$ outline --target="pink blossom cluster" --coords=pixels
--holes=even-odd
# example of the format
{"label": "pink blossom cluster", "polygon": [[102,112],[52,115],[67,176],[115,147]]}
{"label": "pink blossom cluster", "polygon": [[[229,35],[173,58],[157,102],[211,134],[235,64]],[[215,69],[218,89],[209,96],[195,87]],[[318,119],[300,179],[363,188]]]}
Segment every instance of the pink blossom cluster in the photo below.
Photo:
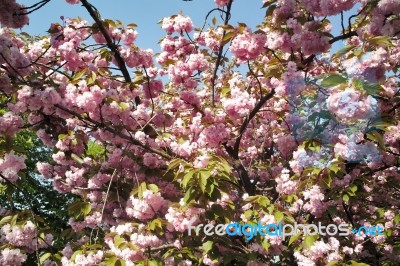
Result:
{"label": "pink blossom cluster", "polygon": [[390,69],[390,64],[388,59],[389,53],[382,47],[373,52],[369,52],[363,55],[363,57],[359,59],[355,57],[344,61],[343,63],[346,68],[347,73],[352,77],[364,80],[367,82],[372,83],[383,82],[385,79],[385,75],[386,69]]}
{"label": "pink blossom cluster", "polygon": [[163,90],[163,84],[161,80],[153,80],[148,83],[146,83],[143,85],[144,95],[146,99],[154,98],[158,97],[159,93]]}
{"label": "pink blossom cluster", "polygon": [[158,211],[161,211],[164,206],[165,206],[166,202],[159,192],[156,193],[151,190],[145,190],[143,193],[143,198],[139,199],[131,196],[127,203],[126,210],[127,216],[135,218],[141,220],[146,220],[150,219],[156,215]]}
{"label": "pink blossom cluster", "polygon": [[[153,65],[153,61],[152,57],[154,52],[150,49],[145,49],[147,50],[137,48],[135,47],[124,47],[120,46],[119,49],[120,52],[125,61],[127,66],[131,68],[136,67],[143,67],[148,68],[152,66]],[[114,65],[118,65],[116,61],[114,61]]]}
{"label": "pink blossom cluster", "polygon": [[293,152],[293,159],[289,163],[291,168],[294,172],[299,173],[305,168],[315,167],[316,168],[323,169],[328,166],[329,166],[332,159],[331,149],[324,147],[318,151],[312,152],[314,151],[307,150],[303,147],[299,146],[296,151]]}
{"label": "pink blossom cluster", "polygon": [[339,140],[334,147],[335,154],[349,161],[356,162],[367,162],[372,163],[368,166],[372,167],[381,161],[382,157],[375,144],[371,142],[368,142],[364,144],[360,144],[359,141],[362,135],[353,135],[348,136],[342,134],[338,136]]}
{"label": "pink blossom cluster", "polygon": [[127,266],[128,265],[136,265],[132,263],[140,260],[144,257],[143,253],[140,249],[136,248],[132,248],[126,247],[128,248],[122,248],[122,249],[114,245],[114,239],[111,237],[107,237],[104,242],[108,245],[109,251],[111,254],[115,254],[115,256],[125,261]]}
{"label": "pink blossom cluster", "polygon": [[80,2],[80,0],[66,0],[67,3],[72,4],[79,4]]}
{"label": "pink blossom cluster", "polygon": [[304,210],[309,212],[317,217],[321,217],[325,211],[327,207],[327,205],[324,201],[325,196],[322,192],[320,187],[318,185],[314,185],[309,189],[304,191],[303,194],[304,200],[306,201],[303,207]]}
{"label": "pink blossom cluster", "polygon": [[[297,49],[299,48],[306,54],[315,54],[327,51],[330,47],[329,39],[330,38],[323,34],[331,29],[330,25],[323,27],[321,21],[316,20],[302,24],[296,19],[291,18],[286,21],[288,29],[293,30],[293,35],[289,36],[282,36],[284,42],[289,42],[282,45]],[[315,28],[320,29],[319,31],[315,31]]]}
{"label": "pink blossom cluster", "polygon": [[38,248],[43,248],[48,246],[52,244],[53,238],[52,234],[46,234],[43,239],[37,239],[37,229],[35,225],[30,221],[28,221],[22,225],[16,225],[6,224],[0,228],[0,243],[7,243],[12,245],[15,247],[21,248],[25,251],[29,253],[33,252]]}
{"label": "pink blossom cluster", "polygon": [[[390,16],[393,14],[398,14],[400,11],[400,5],[398,1],[394,0],[383,0],[378,2],[378,3],[374,8],[371,13],[372,15],[370,23],[357,30],[361,35],[366,34],[372,34],[378,36],[383,35],[390,36],[399,35],[398,29],[400,25],[400,19],[396,16]],[[391,19],[387,19],[388,16]]]}
{"label": "pink blossom cluster", "polygon": [[95,265],[99,265],[103,259],[104,253],[103,251],[96,251],[98,252],[93,252],[86,254],[77,254],[72,261],[72,258],[62,257],[61,261],[63,266],[78,266]]}
{"label": "pink blossom cluster", "polygon": [[340,261],[343,259],[339,252],[340,243],[335,237],[331,237],[328,239],[328,243],[326,243],[322,240],[323,241],[317,241],[313,244],[309,250],[304,250],[302,255],[299,251],[294,252],[294,257],[296,258],[298,265],[304,266],[317,265],[316,262],[329,263],[335,261]]}
{"label": "pink blossom cluster", "polygon": [[189,17],[180,14],[170,17],[164,18],[162,22],[162,28],[167,31],[168,34],[172,34],[174,32],[180,33],[182,34],[186,32],[190,32],[192,31],[194,27],[192,21]]}
{"label": "pink blossom cluster", "polygon": [[222,8],[223,7],[227,5],[231,0],[214,0],[214,1],[218,6]]}
{"label": "pink blossom cluster", "polygon": [[245,61],[254,60],[264,51],[266,43],[267,38],[265,34],[261,33],[253,33],[248,29],[243,33],[238,35],[233,39],[231,44],[229,48],[232,53],[240,60]]}
{"label": "pink blossom cluster", "polygon": [[163,52],[158,56],[157,60],[160,64],[164,64],[168,60],[177,60],[181,57],[189,55],[194,51],[195,47],[190,41],[183,37],[182,36],[176,37],[169,35],[168,35],[161,41],[160,45]]}
{"label": "pink blossom cluster", "polygon": [[[199,53],[197,54],[192,53],[187,59],[187,62],[179,61],[173,65],[169,65],[168,72],[172,83],[178,86],[182,85],[189,88],[193,88],[197,86],[197,81],[191,77],[197,72],[205,71],[210,65],[203,55]],[[189,94],[182,95],[188,97],[194,97]],[[192,102],[189,98],[187,102]]]}
{"label": "pink blossom cluster", "polygon": [[284,194],[292,194],[296,192],[298,188],[298,181],[296,180],[290,180],[289,170],[287,169],[283,169],[282,172],[283,173],[274,180],[277,182],[277,186],[276,189],[279,193]]}
{"label": "pink blossom cluster", "polygon": [[210,29],[201,33],[196,32],[195,34],[194,32],[194,38],[199,45],[205,46],[209,48],[213,51],[218,51],[220,47],[223,34],[224,31],[222,27],[218,27],[217,29]]}
{"label": "pink blossom cluster", "polygon": [[23,44],[22,40],[14,37],[10,29],[3,27],[5,28],[0,28],[0,64],[8,64],[3,68],[13,75],[25,75],[30,72],[29,61],[27,57],[21,50]]}
{"label": "pink blossom cluster", "polygon": [[15,0],[4,0],[0,1],[0,23],[7,27],[14,28],[21,28],[25,25],[29,23],[29,19],[27,15],[27,10],[24,5],[18,3],[17,4]]}
{"label": "pink blossom cluster", "polygon": [[5,93],[9,94],[10,93],[12,88],[11,87],[11,81],[9,77],[4,73],[0,71],[0,90],[4,92]]}
{"label": "pink blossom cluster", "polygon": [[170,206],[168,209],[168,211],[165,217],[169,223],[166,228],[171,232],[175,231],[179,232],[183,232],[187,231],[189,223],[193,218],[193,223],[191,224],[195,224],[200,221],[200,217],[204,214],[204,209],[193,207],[187,207],[189,206],[179,208]]}
{"label": "pink blossom cluster", "polygon": [[161,245],[162,243],[162,241],[155,235],[147,235],[135,233],[133,233],[132,235],[131,233],[130,239],[132,243],[140,248],[142,248],[144,253],[146,250],[146,248],[153,247],[157,247]]}
{"label": "pink blossom cluster", "polygon": [[246,91],[239,87],[232,87],[231,90],[231,97],[227,98],[221,100],[223,107],[226,113],[230,118],[230,119],[237,120],[246,116],[251,111],[254,106],[256,102],[256,100],[250,96],[250,94]]}
{"label": "pink blossom cluster", "polygon": [[[380,220],[397,237],[400,232],[396,221],[397,194],[390,185],[400,182],[399,167],[398,79],[395,75],[399,64],[400,43],[396,38],[398,3],[392,0],[376,1],[376,5],[369,4],[352,23],[347,34],[336,36],[328,20],[316,17],[337,14],[354,6],[355,1],[264,0],[274,5],[256,31],[241,25],[236,29],[228,16],[226,26],[216,26],[193,33],[194,26],[190,18],[180,14],[163,19],[162,26],[167,35],[160,42],[161,54],[135,46],[137,34],[133,26],[125,26],[119,21],[104,23],[106,34],[82,19],[62,19],[62,24],[51,23],[48,37],[33,39],[5,28],[0,29],[0,93],[1,99],[0,134],[11,138],[27,122],[29,127],[52,153],[50,161],[35,164],[39,173],[51,182],[56,192],[72,194],[86,204],[80,214],[68,222],[74,232],[62,252],[62,265],[100,265],[117,258],[127,265],[139,264],[151,259],[163,261],[165,265],[217,265],[230,256],[249,260],[248,265],[259,265],[288,249],[296,252],[294,257],[299,265],[318,265],[336,261],[347,263],[349,259],[368,259],[371,244],[383,263],[400,260],[393,252],[396,244],[389,238],[377,237],[365,244],[366,237],[334,238],[320,236],[309,249],[302,249],[304,238],[300,238],[287,247],[287,242],[278,237],[255,238],[252,242],[242,242],[239,237],[226,239],[214,238],[203,246],[186,235],[188,224],[213,223],[239,218],[250,223],[259,218],[265,223],[276,223],[280,210],[288,209],[283,218],[305,221],[344,223],[352,219],[355,223],[368,225],[368,220]],[[36,236],[22,222],[15,226],[7,225],[2,228],[0,264],[20,264],[33,249]],[[11,152],[0,159],[0,174],[12,182],[18,180],[18,172],[25,167],[24,158]],[[350,78],[347,87],[321,88],[321,82],[328,73]],[[333,56],[329,48],[337,40],[345,40],[348,47]],[[218,0],[214,12],[227,17],[226,5],[232,1]],[[360,84],[378,88],[374,93],[362,91]],[[358,189],[345,204],[341,196],[353,190]],[[224,30],[233,37],[229,44],[222,40]],[[220,63],[216,63],[222,43],[224,47]],[[198,252],[210,245],[208,254]],[[386,116],[377,122],[378,111]],[[186,176],[189,171],[202,173]],[[113,44],[105,41],[108,34]],[[369,1],[361,1],[361,9]],[[0,208],[1,215],[10,214]],[[377,140],[370,140],[373,131]],[[55,264],[49,260],[44,265]]]}
{"label": "pink blossom cluster", "polygon": [[22,253],[20,249],[14,249],[6,248],[2,250],[0,254],[0,264],[3,265],[14,265],[18,266],[25,262],[27,258],[27,255],[23,253]]}
{"label": "pink blossom cluster", "polygon": [[1,178],[0,176],[0,181],[5,181],[2,177],[6,178],[6,180],[13,183],[17,181],[18,177],[18,172],[26,167],[25,162],[25,157],[16,155],[13,153],[7,153],[2,160],[0,157],[0,172],[2,176]]}
{"label": "pink blossom cluster", "polygon": [[327,106],[330,112],[336,116],[338,120],[344,123],[353,123],[361,119],[368,119],[376,116],[378,108],[376,99],[369,95],[367,96],[362,95],[362,93],[353,87],[350,87],[343,91],[337,90],[333,90],[331,94],[327,99]]}
{"label": "pink blossom cluster", "polygon": [[15,134],[23,125],[23,121],[21,117],[17,116],[11,112],[7,112],[0,116],[0,134],[7,136],[11,136]]}
{"label": "pink blossom cluster", "polygon": [[301,4],[309,11],[315,15],[320,16],[330,16],[335,15],[343,11],[346,11],[352,8],[358,1],[356,0],[320,0],[322,1],[314,0],[300,0]]}

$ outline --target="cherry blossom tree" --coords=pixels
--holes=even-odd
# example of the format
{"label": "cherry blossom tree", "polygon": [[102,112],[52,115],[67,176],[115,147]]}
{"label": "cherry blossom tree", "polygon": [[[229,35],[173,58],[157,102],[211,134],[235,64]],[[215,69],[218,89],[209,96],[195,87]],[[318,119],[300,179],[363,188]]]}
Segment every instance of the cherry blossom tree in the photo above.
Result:
{"label": "cherry blossom tree", "polygon": [[[11,188],[20,192],[26,201],[26,210],[0,208],[0,265],[22,265],[30,255],[38,265],[350,265],[396,265],[400,259],[399,223],[400,175],[400,94],[399,85],[400,41],[400,2],[395,0],[267,0],[249,3],[265,8],[266,14],[255,30],[242,23],[234,23],[231,14],[235,0],[215,0],[216,7],[205,15],[205,25],[194,25],[190,17],[180,14],[163,18],[160,23],[166,34],[160,43],[162,53],[136,46],[136,25],[103,18],[89,0],[66,0],[70,4],[82,5],[93,22],[77,18],[67,18],[51,24],[46,37],[14,32],[28,23],[30,13],[45,6],[51,0],[43,0],[28,8],[13,0],[0,0],[0,126],[0,193]],[[18,149],[17,137],[23,130],[37,135],[43,146],[36,149],[51,153],[51,159],[35,161],[36,169],[44,179],[51,181],[55,191],[76,199],[68,208],[68,228],[61,231],[30,207],[39,204],[22,181],[33,176],[26,175],[28,154]],[[295,224],[349,224],[351,229],[378,225],[384,228],[383,235],[353,234],[345,236],[330,234],[295,234],[289,237],[257,235],[249,241],[243,236],[188,234],[189,224],[228,224],[235,221],[253,224]],[[332,16],[341,16],[341,26],[331,23]],[[332,44],[344,42],[341,50],[332,50]],[[333,36],[332,28],[341,28],[341,34]]]}

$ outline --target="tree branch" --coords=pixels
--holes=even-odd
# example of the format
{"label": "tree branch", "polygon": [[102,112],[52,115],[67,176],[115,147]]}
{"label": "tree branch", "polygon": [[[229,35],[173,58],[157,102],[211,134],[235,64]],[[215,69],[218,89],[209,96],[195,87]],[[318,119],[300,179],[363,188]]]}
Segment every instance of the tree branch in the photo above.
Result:
{"label": "tree branch", "polygon": [[253,109],[243,123],[239,131],[239,135],[236,139],[235,143],[234,148],[230,147],[225,143],[223,144],[227,152],[233,159],[233,168],[238,172],[240,185],[244,187],[245,191],[250,195],[255,195],[255,184],[251,184],[250,178],[246,169],[243,165],[239,158],[239,152],[240,144],[242,137],[248,126],[250,122],[256,115],[267,101],[272,98],[275,93],[274,88],[273,90],[260,99],[260,100]]}
{"label": "tree branch", "polygon": [[[224,29],[223,33],[216,61],[212,79],[211,78],[212,96],[212,101],[214,106],[215,100],[215,82],[217,75],[219,66],[221,63],[224,45],[223,44],[223,40],[226,34],[226,32]],[[224,24],[225,26],[228,25],[230,17],[231,8],[232,6],[233,0],[232,0],[228,3],[227,8]]]}
{"label": "tree branch", "polygon": [[119,130],[113,128],[109,126],[104,125],[94,120],[89,117],[84,118],[79,114],[58,104],[54,106],[66,112],[75,116],[79,119],[83,121],[88,121],[98,127],[108,131],[121,138],[127,140],[131,143],[135,145],[139,146],[148,151],[155,154],[159,155],[165,159],[171,160],[174,157],[162,151],[154,149],[154,148],[149,147],[142,143],[138,140],[130,136],[128,136],[124,134]]}
{"label": "tree branch", "polygon": [[[130,83],[132,81],[124,60],[118,50],[117,46],[113,41],[104,25],[96,8],[86,0],[81,0],[82,4],[87,10],[96,23],[96,24],[99,28],[100,31],[104,37],[106,41],[108,48],[112,51],[120,69],[126,82]],[[135,100],[136,105],[140,105],[140,98],[136,95]]]}

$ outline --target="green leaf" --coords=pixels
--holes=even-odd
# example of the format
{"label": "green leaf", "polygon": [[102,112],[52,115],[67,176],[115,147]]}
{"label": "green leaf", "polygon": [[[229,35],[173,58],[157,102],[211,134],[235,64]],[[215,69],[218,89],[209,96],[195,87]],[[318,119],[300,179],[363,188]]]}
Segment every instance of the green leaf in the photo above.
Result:
{"label": "green leaf", "polygon": [[283,220],[284,218],[284,213],[280,212],[281,211],[277,211],[274,213],[274,217],[277,222],[279,222]]}
{"label": "green leaf", "polygon": [[348,45],[350,46],[346,46],[338,51],[332,56],[332,60],[333,60],[342,56],[343,56],[350,51],[351,51],[355,48],[354,47],[353,45]]}
{"label": "green leaf", "polygon": [[114,238],[114,246],[118,248],[122,247],[124,244],[125,246],[127,241],[122,237],[118,235],[117,234]]}
{"label": "green leaf", "polygon": [[211,172],[209,171],[200,171],[200,187],[203,193],[204,192],[205,192],[208,180],[208,179],[211,175]]}
{"label": "green leaf", "polygon": [[271,244],[269,242],[267,238],[264,238],[262,243],[262,247],[266,250],[268,250],[270,248]]}
{"label": "green leaf", "polygon": [[184,176],[181,182],[181,184],[185,189],[187,186],[187,185],[192,178],[194,173],[198,172],[196,171],[198,170],[192,170],[190,171],[186,174]]}
{"label": "green leaf", "polygon": [[40,257],[40,261],[39,259],[40,264],[43,264],[47,259],[51,257],[52,254],[50,253],[46,253],[44,254]]}
{"label": "green leaf", "polygon": [[78,201],[73,203],[68,206],[68,212],[73,216],[76,218],[80,218],[80,217],[88,215],[91,211],[91,207],[90,203],[86,202]]}
{"label": "green leaf", "polygon": [[196,194],[195,193],[195,189],[192,187],[190,187],[186,192],[184,197],[184,201],[186,204],[191,202],[191,201],[195,199]]}
{"label": "green leaf", "polygon": [[97,77],[96,73],[92,71],[90,75],[87,79],[87,84],[90,85],[95,83]]}
{"label": "green leaf", "polygon": [[115,266],[125,266],[126,265],[125,261],[124,261],[120,259],[116,260],[116,261],[114,265]]}
{"label": "green leaf", "polygon": [[118,259],[114,254],[114,256],[108,257],[105,258],[105,266],[115,266]]}
{"label": "green leaf", "polygon": [[361,49],[355,49],[353,52],[353,53],[356,57],[360,57],[362,54],[363,50]]}
{"label": "green leaf", "polygon": [[300,239],[298,238],[302,235],[301,231],[300,233],[298,233],[294,235],[291,236],[289,240],[288,246],[289,246],[298,239]]}
{"label": "green leaf", "polygon": [[208,241],[204,243],[203,242],[202,248],[203,246],[204,253],[208,253],[211,249],[212,250],[214,242],[210,240]]}
{"label": "green leaf", "polygon": [[400,214],[399,214],[394,217],[394,221],[397,225],[400,221]]}
{"label": "green leaf", "polygon": [[0,195],[2,194],[6,194],[5,193],[7,189],[7,186],[2,184],[0,184]]}
{"label": "green leaf", "polygon": [[369,264],[357,262],[352,260],[350,262],[352,263],[349,265],[354,266],[369,266]]}
{"label": "green leaf", "polygon": [[371,38],[369,41],[369,43],[377,46],[381,45],[389,47],[393,47],[393,45],[389,36],[376,36],[378,37]]}
{"label": "green leaf", "polygon": [[65,139],[68,135],[66,134],[59,134],[58,137],[59,140],[61,140]]}
{"label": "green leaf", "polygon": [[86,72],[86,69],[83,69],[79,71],[74,74],[72,78],[72,81],[80,81],[82,77],[83,77]]}
{"label": "green leaf", "polygon": [[71,158],[76,162],[82,165],[84,164],[84,160],[82,159],[77,155],[75,153],[71,153]]}
{"label": "green leaf", "polygon": [[353,184],[354,185],[352,185],[348,188],[350,188],[350,192],[351,190],[354,194],[356,192],[358,188],[357,187],[357,186]]}
{"label": "green leaf", "polygon": [[147,183],[143,182],[139,185],[138,190],[138,197],[139,199],[143,198],[143,193],[146,189],[147,190],[146,184]]}
{"label": "green leaf", "polygon": [[326,266],[334,266],[338,265],[339,262],[337,260],[329,262]]}
{"label": "green leaf", "polygon": [[270,204],[270,200],[265,196],[259,196],[257,200],[257,203],[262,207],[266,207]]}
{"label": "green leaf", "polygon": [[335,173],[335,174],[339,172],[341,169],[337,164],[331,164],[329,167],[329,169]]}
{"label": "green leaf", "polygon": [[351,199],[350,198],[348,194],[344,194],[342,197],[343,201],[347,202]]}
{"label": "green leaf", "polygon": [[161,261],[153,260],[149,260],[148,262],[148,266],[162,266],[162,262]]}
{"label": "green leaf", "polygon": [[178,159],[174,159],[170,161],[168,165],[167,172],[170,171],[170,170],[175,168],[181,164],[181,159],[177,158]]}
{"label": "green leaf", "polygon": [[366,134],[368,139],[372,140],[372,141],[376,142],[381,149],[386,150],[386,149],[383,137],[380,133],[376,131],[373,131]]}
{"label": "green leaf", "polygon": [[314,244],[315,240],[314,236],[308,235],[306,236],[305,236],[304,240],[303,244],[304,242],[304,246],[308,249],[310,249],[313,244]]}
{"label": "green leaf", "polygon": [[156,193],[159,192],[159,189],[157,185],[153,184],[150,184],[146,187],[148,187],[148,189]]}
{"label": "green leaf", "polygon": [[10,223],[13,217],[14,216],[7,216],[3,217],[0,221],[0,228],[4,226],[6,224]]}
{"label": "green leaf", "polygon": [[328,88],[333,87],[342,83],[344,83],[348,81],[342,76],[338,74],[332,74],[323,79],[322,83],[321,81],[321,86],[325,88]]}
{"label": "green leaf", "polygon": [[225,97],[227,96],[230,91],[230,87],[223,87],[219,90],[221,91],[221,95]]}
{"label": "green leaf", "polygon": [[233,32],[227,32],[224,36],[222,40],[222,45],[224,45],[228,43],[230,41],[235,37],[235,33]]}

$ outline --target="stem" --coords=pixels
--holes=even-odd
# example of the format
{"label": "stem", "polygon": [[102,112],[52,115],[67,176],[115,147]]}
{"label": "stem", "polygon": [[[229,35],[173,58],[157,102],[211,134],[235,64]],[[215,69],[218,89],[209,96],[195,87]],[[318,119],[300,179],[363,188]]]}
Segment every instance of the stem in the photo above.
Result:
{"label": "stem", "polygon": [[[116,44],[113,41],[107,30],[104,25],[96,8],[86,0],[81,0],[82,4],[87,10],[96,23],[96,24],[99,28],[100,31],[104,37],[106,41],[108,47],[114,54],[114,56],[126,82],[130,83],[132,80],[129,73],[124,60],[121,55]],[[137,97],[135,97],[135,101],[136,105],[140,105],[140,99],[137,95]]]}
{"label": "stem", "polygon": [[[223,40],[226,34],[226,31],[224,30],[218,53],[217,58],[215,65],[213,76],[211,80],[212,94],[212,100],[213,106],[215,103],[215,82],[217,75],[219,66],[221,63],[224,45],[223,44]],[[231,8],[232,6],[233,0],[232,0],[228,3],[227,8],[224,24],[225,26],[228,25],[230,17]]]}

